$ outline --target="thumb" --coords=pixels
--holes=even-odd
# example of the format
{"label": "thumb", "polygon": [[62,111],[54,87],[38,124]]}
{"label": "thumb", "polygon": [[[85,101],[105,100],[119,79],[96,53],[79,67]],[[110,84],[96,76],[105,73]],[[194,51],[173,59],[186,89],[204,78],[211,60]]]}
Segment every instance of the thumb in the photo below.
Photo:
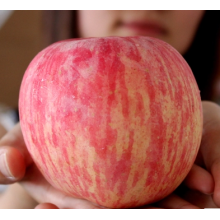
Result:
{"label": "thumb", "polygon": [[220,166],[220,137],[219,133],[220,129],[220,107],[216,104],[208,102],[203,102],[204,125],[203,132],[203,136],[200,149],[200,154],[204,164],[207,169],[211,174],[213,176],[214,182],[214,188],[213,199],[216,204],[220,207],[220,172],[219,174]]}
{"label": "thumb", "polygon": [[0,184],[7,184],[15,182],[21,179],[22,179],[25,174],[26,167],[30,165],[32,161],[31,157],[26,147],[21,130],[19,122],[15,127],[4,136],[3,137],[0,141]]}

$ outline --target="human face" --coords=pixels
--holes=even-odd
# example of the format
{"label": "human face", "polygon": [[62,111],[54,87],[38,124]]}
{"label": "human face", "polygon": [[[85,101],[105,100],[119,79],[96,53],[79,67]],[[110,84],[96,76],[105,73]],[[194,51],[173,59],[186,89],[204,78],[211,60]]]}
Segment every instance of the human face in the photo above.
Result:
{"label": "human face", "polygon": [[175,48],[181,53],[183,54],[187,51],[194,37],[200,22],[205,11],[193,10],[181,10],[159,11],[146,11],[128,10],[130,11],[122,10],[83,10],[78,12],[78,24],[80,37],[95,37],[118,36],[130,36],[141,35],[155,37],[165,41],[170,44]]}

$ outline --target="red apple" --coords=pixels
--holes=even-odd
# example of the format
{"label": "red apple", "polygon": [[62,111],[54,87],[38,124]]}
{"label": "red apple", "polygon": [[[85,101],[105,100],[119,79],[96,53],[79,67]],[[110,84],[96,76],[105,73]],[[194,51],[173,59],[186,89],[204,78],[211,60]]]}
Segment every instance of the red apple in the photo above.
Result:
{"label": "red apple", "polygon": [[83,198],[106,207],[115,208],[124,208],[141,206],[160,200],[172,192],[183,180],[193,165],[200,144],[202,131],[202,109],[199,89],[189,66],[179,53],[165,42],[152,38],[138,36],[140,37],[112,37],[62,41],[51,45],[39,53],[30,64],[25,73],[21,87],[19,103],[21,126],[28,149],[40,171],[53,186],[72,196]]}

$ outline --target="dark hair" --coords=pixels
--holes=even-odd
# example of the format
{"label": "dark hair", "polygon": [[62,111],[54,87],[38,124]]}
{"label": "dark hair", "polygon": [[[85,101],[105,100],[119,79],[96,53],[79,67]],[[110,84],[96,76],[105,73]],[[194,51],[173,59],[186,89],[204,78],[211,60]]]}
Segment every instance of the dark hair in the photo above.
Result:
{"label": "dark hair", "polygon": [[220,27],[220,11],[206,11],[203,17],[199,26],[195,37],[189,49],[185,54],[184,57],[190,66],[193,72],[196,79],[201,92],[201,98],[204,100],[212,100],[212,86],[215,75],[217,68],[218,49],[220,41],[220,37],[219,33]]}
{"label": "dark hair", "polygon": [[[201,92],[201,98],[204,100],[212,100],[212,84],[215,76],[217,65],[217,59],[218,45],[220,42],[219,36],[220,18],[220,11],[213,11],[206,11],[202,19],[195,37],[188,51],[184,55],[184,57],[190,66],[193,72],[198,84],[199,88]],[[57,41],[69,38],[75,38],[79,37],[77,34],[77,11],[66,11],[58,10],[56,11],[44,11],[44,23],[43,21],[45,36],[45,46]]]}
{"label": "dark hair", "polygon": [[42,19],[43,39],[43,45],[41,46],[45,47],[55,42],[66,39],[72,38],[76,38],[78,37],[77,32],[77,11],[73,10],[74,11],[66,10],[45,10],[43,11],[42,12]]}

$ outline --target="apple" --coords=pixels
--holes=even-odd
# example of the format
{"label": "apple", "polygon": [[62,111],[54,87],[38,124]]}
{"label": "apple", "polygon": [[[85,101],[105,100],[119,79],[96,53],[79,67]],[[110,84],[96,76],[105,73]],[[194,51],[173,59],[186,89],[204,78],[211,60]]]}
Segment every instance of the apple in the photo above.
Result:
{"label": "apple", "polygon": [[200,93],[191,69],[181,55],[170,45],[160,40],[148,37],[138,36],[136,37],[113,37],[82,39],[75,40],[71,39],[58,42],[51,45],[43,50],[32,60],[25,73],[21,86],[19,100],[20,121],[26,145],[38,168],[51,185],[69,195],[79,198],[83,198],[109,208],[124,208],[137,207],[157,201],[165,197],[176,189],[190,171],[196,157],[201,140],[203,120]]}

